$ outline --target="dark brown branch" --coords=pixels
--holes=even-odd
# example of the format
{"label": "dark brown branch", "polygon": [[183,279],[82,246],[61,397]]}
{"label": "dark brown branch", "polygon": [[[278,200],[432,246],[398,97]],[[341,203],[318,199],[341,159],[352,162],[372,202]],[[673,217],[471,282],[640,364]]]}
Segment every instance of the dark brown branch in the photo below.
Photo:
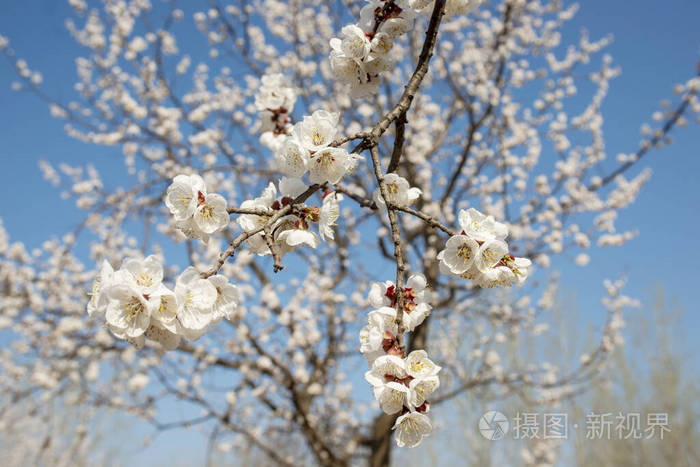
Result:
{"label": "dark brown branch", "polygon": [[404,112],[399,116],[395,122],[396,133],[391,158],[387,169],[387,173],[395,172],[398,167],[403,151],[405,136],[405,127],[407,122],[406,117],[406,113]]}

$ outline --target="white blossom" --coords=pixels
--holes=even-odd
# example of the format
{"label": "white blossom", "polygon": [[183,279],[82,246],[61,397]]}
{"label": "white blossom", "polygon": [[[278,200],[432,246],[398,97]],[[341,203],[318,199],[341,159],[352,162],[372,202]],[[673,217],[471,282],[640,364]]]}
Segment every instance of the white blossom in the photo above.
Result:
{"label": "white blossom", "polygon": [[278,169],[290,177],[300,178],[308,171],[308,167],[310,155],[309,150],[303,146],[296,136],[287,136],[275,154]]}
{"label": "white blossom", "polygon": [[385,337],[385,332],[391,331],[386,326],[386,320],[381,316],[377,315],[369,316],[368,323],[360,332],[359,338],[360,340],[360,351],[367,360],[370,365],[379,357],[384,355],[383,344]]}
{"label": "white blossom", "polygon": [[340,215],[339,201],[341,201],[343,197],[335,191],[324,196],[319,218],[319,232],[322,240],[329,239],[334,239],[334,231],[333,229]]}
{"label": "white blossom", "polygon": [[461,210],[459,214],[459,223],[465,235],[479,242],[483,242],[487,240],[503,240],[507,237],[508,233],[507,227],[503,224],[496,221],[493,216],[487,216],[473,208],[466,210]]}
{"label": "white blossom", "polygon": [[145,336],[152,341],[157,342],[164,350],[169,351],[177,348],[182,338],[177,334],[163,327],[158,322],[154,322],[145,332]]}
{"label": "white blossom", "polygon": [[179,175],[174,178],[173,182],[167,189],[165,201],[166,205],[177,221],[182,221],[190,218],[194,215],[201,197],[205,196],[206,190],[203,179],[198,175],[193,175]]}
{"label": "white blossom", "polygon": [[439,388],[440,382],[438,375],[429,376],[413,379],[409,384],[411,400],[410,402],[412,406],[417,407],[421,406],[426,401],[427,397]]}
{"label": "white blossom", "polygon": [[474,263],[477,269],[482,273],[492,268],[501,261],[503,257],[508,251],[508,246],[504,241],[492,239],[483,242],[479,247],[476,253]]}
{"label": "white blossom", "polygon": [[428,416],[418,412],[409,412],[398,417],[393,427],[397,444],[400,447],[406,446],[410,448],[416,447],[421,442],[423,437],[428,436],[432,430],[432,425]]}
{"label": "white blossom", "polygon": [[318,151],[327,147],[334,139],[337,133],[337,129],[339,114],[335,113],[331,113],[324,110],[317,110],[312,115],[303,117],[303,120],[295,125],[293,131],[300,143],[309,151]]}
{"label": "white blossom", "polygon": [[177,319],[179,326],[179,333],[188,340],[196,340],[206,331],[207,327],[215,317],[213,309],[218,294],[215,286],[206,279],[202,279],[198,271],[194,267],[189,267],[182,272],[176,280],[175,291],[178,304]]}
{"label": "white blossom", "polygon": [[405,364],[405,369],[406,373],[414,378],[425,378],[437,375],[441,368],[429,359],[425,350],[415,350],[406,357]]}
{"label": "white blossom", "polygon": [[309,179],[311,183],[326,183],[335,184],[339,182],[343,176],[355,166],[355,161],[344,148],[334,147],[328,147],[315,152],[311,157],[309,164],[310,175]]}
{"label": "white blossom", "polygon": [[382,329],[389,332],[394,336],[398,331],[396,320],[397,313],[395,308],[386,306],[377,309],[369,313],[368,317],[370,321],[375,317],[382,321]]}
{"label": "white blossom", "polygon": [[108,303],[106,308],[105,317],[107,323],[110,329],[117,337],[124,338],[135,338],[141,336],[150,325],[150,317],[154,307],[157,306],[155,302],[144,296],[136,286],[127,282],[121,282],[121,281],[110,286],[106,292],[108,297]]}
{"label": "white blossom", "polygon": [[[410,187],[408,181],[394,173],[389,173],[384,178],[388,198],[391,203],[398,206],[410,206],[422,193],[420,189]],[[382,196],[379,188],[377,188],[374,193],[374,199],[377,204],[382,207],[386,206],[385,200]]]}
{"label": "white blossom", "polygon": [[393,47],[394,40],[404,35],[413,26],[414,12],[405,5],[401,7],[393,2],[385,2],[369,1],[360,11],[359,23],[344,26],[341,31],[342,38],[331,38],[330,43],[331,50],[329,60],[331,68],[335,75],[350,86],[350,95],[355,98],[367,97],[378,92],[381,73],[389,71],[394,67],[396,61],[387,56]]}
{"label": "white blossom", "polygon": [[208,281],[215,287],[217,294],[213,307],[214,319],[227,318],[225,319],[232,320],[239,306],[240,296],[240,292],[236,286],[229,283],[228,279],[224,275],[217,274],[208,278]]}
{"label": "white blossom", "polygon": [[229,224],[229,218],[225,197],[215,193],[208,193],[203,180],[200,175],[177,175],[168,188],[165,199],[166,205],[174,216],[176,221],[176,228],[182,232],[186,237],[200,239],[207,244],[211,234],[224,229]]}
{"label": "white blossom", "polygon": [[203,197],[200,197],[193,219],[197,229],[207,235],[210,235],[225,228],[229,222],[229,217],[226,200],[220,194],[207,194]]}
{"label": "white blossom", "polygon": [[385,355],[375,359],[370,370],[365,375],[365,379],[373,386],[381,386],[385,384],[387,379],[387,376],[398,379],[404,379],[407,375],[406,368],[406,364],[402,358],[394,355]]}
{"label": "white blossom", "polygon": [[149,296],[152,299],[159,298],[158,306],[153,309],[151,316],[151,323],[160,326],[174,329],[175,321],[178,309],[178,303],[175,293],[162,284],[161,283],[153,295]]}
{"label": "white blossom", "polygon": [[[427,288],[427,282],[425,278],[422,274],[417,274],[409,277],[403,291],[403,323],[405,328],[410,332],[420,325],[430,313],[432,308],[428,302],[432,299],[431,294]],[[370,288],[368,299],[372,306],[381,308],[370,313],[370,315],[380,313],[393,319],[396,315],[395,305],[396,297],[395,284],[391,281],[387,281],[383,283],[373,283]]]}
{"label": "white blossom", "polygon": [[446,243],[446,247],[437,258],[454,274],[462,274],[469,270],[473,265],[478,254],[479,248],[477,241],[465,235],[458,235],[449,238]]}
{"label": "white blossom", "polygon": [[285,216],[275,225],[278,232],[275,237],[275,242],[284,246],[280,249],[283,254],[300,245],[305,244],[313,248],[317,248],[320,243],[319,237],[313,232],[308,229],[308,225],[294,216]]}
{"label": "white blossom", "polygon": [[364,59],[370,53],[370,42],[362,29],[355,25],[347,25],[341,29],[342,39],[340,48],[346,57],[358,60]]}
{"label": "white blossom", "polygon": [[380,385],[374,386],[373,390],[375,397],[379,403],[382,410],[388,414],[393,414],[398,412],[403,408],[405,404],[409,403],[411,396],[410,390],[406,385],[391,381]]}

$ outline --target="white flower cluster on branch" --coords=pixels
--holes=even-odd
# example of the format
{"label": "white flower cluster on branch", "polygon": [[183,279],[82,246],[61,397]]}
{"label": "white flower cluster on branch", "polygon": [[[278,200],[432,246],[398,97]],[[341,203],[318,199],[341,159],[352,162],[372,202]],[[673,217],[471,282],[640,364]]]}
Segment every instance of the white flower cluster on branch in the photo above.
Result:
{"label": "white flower cluster on branch", "polygon": [[426,319],[432,309],[428,302],[430,296],[424,276],[418,274],[410,277],[403,289],[402,323],[397,322],[397,291],[393,282],[373,283],[370,290],[369,299],[371,305],[378,308],[368,314],[368,323],[360,332],[360,350],[368,361],[370,369],[365,375],[365,379],[372,385],[375,396],[382,410],[389,415],[400,413],[394,424],[395,436],[398,446],[416,447],[433,428],[426,414],[431,409],[427,399],[440,385],[438,374],[441,368],[431,361],[424,350],[416,350],[406,356],[399,336],[404,330],[412,331]]}
{"label": "white flower cluster on branch", "polygon": [[262,213],[244,214],[238,217],[236,221],[244,232],[256,232],[247,239],[247,244],[251,251],[259,255],[279,254],[280,258],[302,244],[315,248],[320,244],[319,236],[309,230],[310,224],[317,223],[321,239],[334,239],[333,227],[339,216],[339,203],[343,195],[329,191],[325,194],[321,207],[294,204],[287,213],[270,224],[270,218],[277,212],[291,205],[295,199],[310,188],[300,180],[284,177],[279,182],[281,198],[277,196],[277,189],[271,181],[259,198],[242,202],[241,211],[253,210]]}
{"label": "white flower cluster on branch", "polygon": [[362,97],[377,93],[381,79],[381,73],[391,70],[395,65],[395,60],[388,56],[395,41],[413,27],[415,12],[410,9],[400,7],[396,1],[371,1],[361,9],[359,23],[342,27],[342,38],[331,38],[330,43],[331,48],[330,59],[331,68],[338,78],[351,86],[351,96]]}
{"label": "white flower cluster on branch", "polygon": [[[409,277],[403,290],[403,324],[406,329],[411,332],[424,321],[429,314],[432,308],[429,302],[432,298],[432,293],[428,290],[426,278],[421,274],[417,274]],[[387,308],[394,311],[386,310],[378,314],[387,313],[396,319],[396,312],[397,300],[395,284],[391,281],[387,281],[383,283],[373,283],[370,289],[369,298],[370,303],[373,307],[383,310]],[[372,316],[373,311],[370,315],[370,321]]]}
{"label": "white flower cluster on branch", "polygon": [[[350,86],[351,96],[357,98],[365,97],[377,93],[382,79],[380,74],[392,70],[396,64],[396,59],[389,56],[395,42],[413,28],[416,15],[421,11],[432,11],[434,0],[368,0],[367,4],[361,9],[358,23],[344,26],[341,31],[341,38],[335,37],[330,40],[330,67],[337,77]],[[480,0],[447,0],[444,11],[446,16],[468,13],[479,5]]]}
{"label": "white flower cluster on branch", "polygon": [[515,283],[522,284],[527,277],[531,261],[526,258],[515,257],[508,253],[509,249],[505,239],[509,233],[506,225],[496,221],[491,215],[487,216],[473,208],[459,212],[460,234],[453,236],[447,241],[445,249],[439,253],[437,257],[440,261],[440,271],[445,274],[450,274],[472,280],[479,286],[486,288],[511,286]]}
{"label": "white flower cluster on branch", "polygon": [[195,268],[189,267],[178,276],[172,289],[163,284],[163,268],[160,260],[154,254],[142,260],[133,258],[125,259],[117,271],[105,260],[93,283],[93,287],[87,309],[88,315],[104,318],[109,329],[118,338],[127,340],[138,348],[142,347],[146,338],[158,343],[166,350],[176,349],[182,337],[188,340],[196,340],[204,334],[209,326],[217,324],[223,318],[232,319],[235,315],[239,300],[239,290],[223,276],[215,275],[203,280]]}
{"label": "white flower cluster on branch", "polygon": [[279,170],[290,177],[301,178],[308,172],[310,183],[326,183],[335,184],[339,182],[343,176],[352,171],[357,165],[358,157],[350,154],[344,148],[331,146],[338,132],[338,124],[339,114],[328,112],[324,110],[317,110],[312,115],[304,117],[302,121],[295,124],[290,135],[283,139],[275,155],[276,162]]}
{"label": "white flower cluster on branch", "polygon": [[290,115],[296,101],[296,90],[281,73],[262,75],[259,90],[255,97],[255,107],[259,111],[261,136],[260,140],[262,144],[274,151],[278,149],[281,143],[289,132],[291,119]]}

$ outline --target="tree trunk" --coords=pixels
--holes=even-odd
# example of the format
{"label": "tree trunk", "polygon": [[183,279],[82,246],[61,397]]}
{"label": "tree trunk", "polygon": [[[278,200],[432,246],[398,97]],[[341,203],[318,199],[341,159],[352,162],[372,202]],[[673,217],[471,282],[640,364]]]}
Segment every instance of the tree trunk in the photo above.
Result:
{"label": "tree trunk", "polygon": [[368,467],[385,467],[390,464],[390,460],[392,444],[392,433],[391,429],[397,417],[396,415],[390,415],[383,413],[375,418],[372,431],[372,441],[370,445],[371,452],[368,461]]}

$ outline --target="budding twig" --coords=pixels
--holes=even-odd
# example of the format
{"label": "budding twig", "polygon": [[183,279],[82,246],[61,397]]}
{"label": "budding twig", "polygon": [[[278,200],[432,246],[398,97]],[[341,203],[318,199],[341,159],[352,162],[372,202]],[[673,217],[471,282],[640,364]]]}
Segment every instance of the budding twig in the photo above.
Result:
{"label": "budding twig", "polygon": [[[387,204],[387,208],[394,247],[394,255],[397,265],[395,294],[396,300],[396,320],[398,327],[397,339],[401,349],[404,348],[403,336],[404,332],[403,323],[403,280],[404,272],[406,268],[403,256],[401,238],[397,217],[394,208]],[[378,147],[374,144],[370,149],[371,157],[376,178],[378,182],[381,195],[385,200],[389,199],[388,194],[388,190],[384,178],[379,160]]]}

